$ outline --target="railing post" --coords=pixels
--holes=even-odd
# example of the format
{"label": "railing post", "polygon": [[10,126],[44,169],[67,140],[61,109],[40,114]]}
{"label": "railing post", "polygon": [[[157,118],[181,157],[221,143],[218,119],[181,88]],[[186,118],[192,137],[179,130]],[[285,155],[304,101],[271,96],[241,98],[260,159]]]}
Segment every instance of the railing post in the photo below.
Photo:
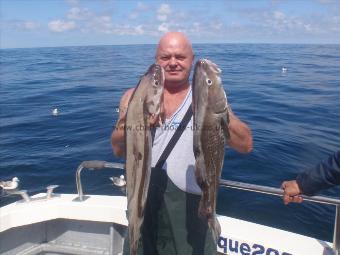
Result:
{"label": "railing post", "polygon": [[334,252],[335,255],[340,255],[340,205],[336,205],[336,210],[334,226],[333,244],[333,248]]}
{"label": "railing post", "polygon": [[78,167],[76,173],[76,181],[78,196],[79,201],[83,201],[84,200],[84,196],[82,187],[81,176],[81,172],[85,167],[85,169],[94,170],[99,170],[105,168],[114,168],[123,169],[125,168],[124,164],[118,163],[113,163],[102,161],[94,160],[92,161],[83,161]]}
{"label": "railing post", "polygon": [[83,193],[81,179],[81,172],[84,167],[83,168],[83,163],[81,163],[78,167],[76,173],[76,181],[78,196],[79,201],[83,201]]}

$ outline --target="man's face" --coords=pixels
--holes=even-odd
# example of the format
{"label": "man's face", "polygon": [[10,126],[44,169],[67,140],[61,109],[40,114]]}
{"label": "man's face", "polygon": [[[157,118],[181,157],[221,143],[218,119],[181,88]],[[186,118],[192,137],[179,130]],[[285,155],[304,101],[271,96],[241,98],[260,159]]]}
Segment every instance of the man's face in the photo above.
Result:
{"label": "man's face", "polygon": [[164,68],[165,72],[165,80],[167,84],[180,85],[187,82],[189,78],[191,68],[193,60],[193,55],[191,47],[188,43],[182,40],[174,38],[174,39],[161,42],[158,48],[156,58],[156,62]]}

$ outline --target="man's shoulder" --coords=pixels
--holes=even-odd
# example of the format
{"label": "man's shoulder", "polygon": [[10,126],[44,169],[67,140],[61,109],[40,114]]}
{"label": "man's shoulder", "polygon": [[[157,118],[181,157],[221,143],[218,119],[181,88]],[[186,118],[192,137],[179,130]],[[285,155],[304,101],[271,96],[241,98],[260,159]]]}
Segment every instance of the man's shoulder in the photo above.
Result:
{"label": "man's shoulder", "polygon": [[127,89],[124,93],[123,96],[131,96],[135,90],[135,88],[131,88]]}
{"label": "man's shoulder", "polygon": [[126,90],[122,96],[121,99],[122,102],[126,102],[129,101],[135,89],[136,88],[131,88],[127,90]]}

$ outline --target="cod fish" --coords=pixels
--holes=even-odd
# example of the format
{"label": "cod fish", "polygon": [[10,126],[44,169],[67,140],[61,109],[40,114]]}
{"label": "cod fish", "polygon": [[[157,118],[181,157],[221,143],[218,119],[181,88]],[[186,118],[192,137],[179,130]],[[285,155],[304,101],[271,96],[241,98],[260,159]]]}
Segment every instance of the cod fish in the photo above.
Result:
{"label": "cod fish", "polygon": [[200,217],[208,219],[207,220],[216,242],[220,234],[221,230],[220,225],[216,217],[216,202],[220,178],[223,165],[226,140],[230,137],[228,126],[229,121],[228,106],[226,94],[223,88],[220,76],[221,71],[216,64],[206,59],[199,59],[195,65],[193,81],[193,121],[194,125],[193,142],[193,147],[195,159],[195,174],[197,182],[202,191],[202,196],[200,201],[198,213]]}
{"label": "cod fish", "polygon": [[143,75],[132,95],[127,110],[125,126],[126,162],[127,187],[128,209],[128,227],[130,246],[130,254],[133,255],[137,254],[138,242],[140,238],[141,227],[144,217],[144,211],[148,190],[151,172],[151,154],[152,140],[150,127],[158,125],[162,120],[163,99],[164,77],[164,71],[161,66],[154,64],[149,67],[147,72]]}

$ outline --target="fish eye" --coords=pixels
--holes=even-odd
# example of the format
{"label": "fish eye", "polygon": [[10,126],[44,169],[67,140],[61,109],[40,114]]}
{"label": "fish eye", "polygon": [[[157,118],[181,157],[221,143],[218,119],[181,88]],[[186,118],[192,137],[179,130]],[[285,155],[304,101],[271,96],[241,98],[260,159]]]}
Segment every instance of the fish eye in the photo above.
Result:
{"label": "fish eye", "polygon": [[207,78],[206,81],[209,86],[212,85],[212,81],[211,80]]}
{"label": "fish eye", "polygon": [[153,83],[157,86],[159,85],[159,82],[157,80]]}

